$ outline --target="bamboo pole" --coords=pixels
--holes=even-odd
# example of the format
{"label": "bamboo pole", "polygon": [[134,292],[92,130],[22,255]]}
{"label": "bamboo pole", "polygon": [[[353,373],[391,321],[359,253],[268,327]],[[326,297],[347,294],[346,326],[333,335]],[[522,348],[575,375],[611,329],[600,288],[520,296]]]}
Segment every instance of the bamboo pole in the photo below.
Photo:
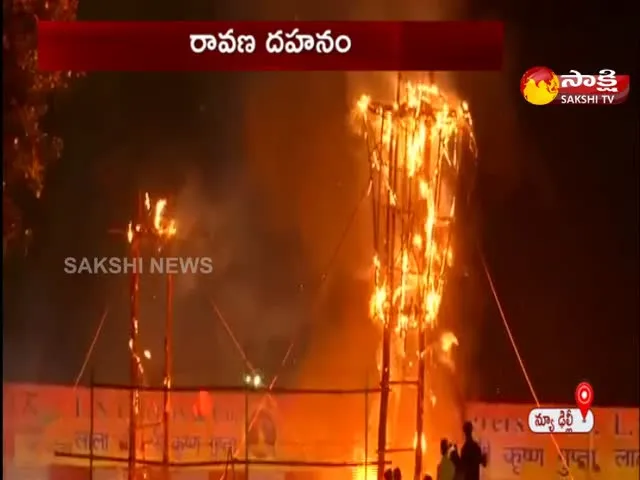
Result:
{"label": "bamboo pole", "polygon": [[245,438],[245,480],[249,480],[249,457],[250,453],[249,446],[249,440],[250,428],[249,417],[250,413],[249,398],[250,385],[247,383],[245,390],[245,430],[244,434]]}
{"label": "bamboo pole", "polygon": [[[382,347],[381,388],[380,407],[378,431],[378,469],[377,476],[378,480],[383,480],[386,461],[387,438],[389,401],[391,378],[391,352],[392,330],[395,325],[397,312],[392,306],[385,319],[383,330]],[[389,283],[388,287],[390,291],[394,291],[394,270],[395,224],[396,216],[394,210],[392,195],[392,189],[395,190],[398,151],[397,153],[398,142],[391,142],[395,144],[390,150],[390,177],[391,188],[387,188],[387,197],[385,207],[386,233],[385,237],[387,278]],[[402,76],[398,71],[396,90],[396,103],[400,104]]]}
{"label": "bamboo pole", "polygon": [[[136,476],[138,429],[139,397],[140,378],[139,371],[139,351],[138,347],[139,333],[138,325],[139,317],[139,292],[140,274],[139,270],[140,254],[139,234],[134,227],[133,237],[131,244],[131,255],[134,266],[132,271],[130,287],[130,380],[131,387],[130,394],[129,429],[129,448],[128,471],[128,480],[135,480]],[[139,194],[138,199],[137,221],[142,218],[142,199]]]}
{"label": "bamboo pole", "polygon": [[423,465],[423,451],[424,415],[426,368],[426,331],[424,327],[424,319],[420,325],[419,334],[419,347],[418,370],[418,382],[416,408],[416,428],[415,433],[416,437],[414,472],[414,480],[421,480]]}
{"label": "bamboo pole", "polygon": [[163,461],[165,472],[165,480],[169,479],[170,449],[170,436],[171,402],[170,402],[172,383],[173,357],[173,275],[167,274],[166,311],[165,332],[164,345],[165,349],[164,356],[164,380],[163,401],[164,405],[163,416]]}
{"label": "bamboo pole", "polygon": [[[365,412],[364,417],[364,462],[368,462],[369,456],[369,392],[365,389],[368,385],[368,380],[365,384],[364,403],[364,408]],[[368,467],[364,467],[364,480],[368,480]]]}
{"label": "bamboo pole", "polygon": [[93,480],[94,476],[94,446],[95,424],[95,397],[95,389],[94,385],[95,381],[94,370],[92,369],[90,377],[90,389],[89,391],[90,395],[89,402],[90,400],[89,416],[90,414],[89,423],[89,480]]}

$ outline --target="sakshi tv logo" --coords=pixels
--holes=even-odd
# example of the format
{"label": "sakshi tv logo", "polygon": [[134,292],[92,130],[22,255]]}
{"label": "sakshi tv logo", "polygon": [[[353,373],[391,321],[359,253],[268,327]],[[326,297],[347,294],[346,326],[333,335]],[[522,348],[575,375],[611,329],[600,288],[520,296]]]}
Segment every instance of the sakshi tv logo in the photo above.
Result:
{"label": "sakshi tv logo", "polygon": [[630,75],[620,75],[610,69],[602,69],[596,74],[583,75],[576,70],[570,70],[568,74],[558,75],[548,67],[536,66],[526,71],[520,82],[520,90],[524,98],[528,103],[539,106],[551,104],[594,105],[617,105],[625,102],[629,96],[630,84]]}

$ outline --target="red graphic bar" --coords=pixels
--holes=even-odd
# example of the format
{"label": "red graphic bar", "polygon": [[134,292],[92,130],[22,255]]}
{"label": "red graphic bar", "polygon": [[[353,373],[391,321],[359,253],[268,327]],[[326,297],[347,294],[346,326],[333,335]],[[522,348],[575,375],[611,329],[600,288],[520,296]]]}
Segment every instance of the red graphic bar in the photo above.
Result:
{"label": "red graphic bar", "polygon": [[[503,52],[503,25],[499,22],[49,22],[43,21],[38,24],[38,60],[40,69],[47,71],[173,71],[343,70],[348,71],[386,70],[425,71],[496,70],[501,68]],[[267,51],[267,40],[280,30],[279,39],[272,37]],[[199,40],[192,40],[193,35],[201,36]],[[253,37],[254,49],[249,48]]]}

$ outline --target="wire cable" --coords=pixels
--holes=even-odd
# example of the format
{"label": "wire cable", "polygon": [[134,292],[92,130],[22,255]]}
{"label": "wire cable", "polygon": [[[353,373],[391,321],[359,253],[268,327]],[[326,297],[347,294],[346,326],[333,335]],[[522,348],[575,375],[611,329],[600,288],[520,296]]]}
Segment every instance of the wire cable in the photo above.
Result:
{"label": "wire cable", "polygon": [[[485,274],[495,302],[510,342],[515,354],[531,394],[538,408],[540,408],[541,404],[535,390],[524,363],[524,361],[516,344],[515,339],[508,322],[501,302],[499,298],[489,269],[479,244],[478,249]],[[570,480],[575,480],[569,468],[565,457],[553,433],[550,432],[550,436],[564,467],[569,475]]]}
{"label": "wire cable", "polygon": [[87,366],[90,360],[91,356],[101,332],[108,314],[109,309],[106,306],[89,347],[85,355],[82,365],[74,383],[74,389],[78,389],[77,388],[83,376]]}
{"label": "wire cable", "polygon": [[[312,308],[321,296],[321,290],[335,264],[344,243],[352,227],[360,208],[369,194],[371,189],[371,182],[369,179],[363,189],[359,200],[351,213],[338,241],[335,248],[330,256],[321,276],[316,289],[313,293],[313,297]],[[281,364],[281,370],[286,364],[286,362],[290,356],[301,332],[298,332],[291,341]],[[280,375],[276,375],[276,378]]]}
{"label": "wire cable", "polygon": [[213,310],[225,329],[236,349],[242,358],[246,366],[251,372],[252,374],[256,374],[257,372],[255,368],[249,359],[233,331],[215,302],[212,297],[209,297],[209,301]]}

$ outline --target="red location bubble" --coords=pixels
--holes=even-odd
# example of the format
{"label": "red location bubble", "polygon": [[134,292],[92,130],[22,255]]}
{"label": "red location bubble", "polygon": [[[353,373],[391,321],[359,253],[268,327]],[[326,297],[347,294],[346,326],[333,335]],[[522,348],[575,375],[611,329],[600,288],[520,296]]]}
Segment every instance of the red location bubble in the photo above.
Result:
{"label": "red location bubble", "polygon": [[592,386],[587,382],[581,382],[577,387],[575,391],[575,398],[576,404],[580,411],[584,420],[586,421],[586,417],[588,413],[593,402],[594,396],[594,392]]}

